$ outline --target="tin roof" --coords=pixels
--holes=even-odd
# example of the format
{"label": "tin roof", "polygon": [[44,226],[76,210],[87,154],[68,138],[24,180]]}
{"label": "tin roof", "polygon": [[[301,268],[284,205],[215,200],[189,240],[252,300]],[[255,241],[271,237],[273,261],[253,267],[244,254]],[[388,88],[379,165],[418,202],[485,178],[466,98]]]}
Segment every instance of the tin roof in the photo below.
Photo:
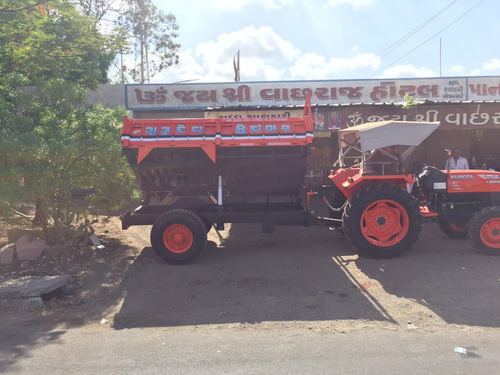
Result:
{"label": "tin roof", "polygon": [[359,139],[362,151],[368,151],[385,147],[397,145],[406,146],[417,146],[423,142],[431,133],[439,127],[439,122],[394,121],[382,121],[378,122],[370,122],[344,129],[339,131],[339,137],[342,139],[350,138],[355,139]]}
{"label": "tin roof", "polygon": [[[236,111],[248,109],[248,110],[271,109],[300,109],[304,107],[301,103],[296,105],[272,105],[264,106],[260,105],[256,106],[229,106],[207,107],[201,110],[210,111],[222,110],[229,111],[233,110]],[[329,108],[370,106],[374,107],[395,106],[401,106],[403,102],[396,102],[364,103],[361,102],[357,103],[347,103],[325,104],[311,104],[311,107],[316,108]],[[490,100],[485,100],[481,101],[475,100],[445,101],[438,101],[427,100],[423,101],[418,101],[415,105],[446,105],[469,104],[489,104],[500,103],[500,101]],[[188,109],[179,108],[175,111],[188,111]]]}

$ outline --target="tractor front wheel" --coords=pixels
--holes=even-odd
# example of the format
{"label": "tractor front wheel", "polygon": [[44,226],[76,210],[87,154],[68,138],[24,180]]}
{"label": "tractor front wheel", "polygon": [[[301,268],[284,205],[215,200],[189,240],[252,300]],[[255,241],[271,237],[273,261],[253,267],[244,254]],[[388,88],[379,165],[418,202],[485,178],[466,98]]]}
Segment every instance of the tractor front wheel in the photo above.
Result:
{"label": "tractor front wheel", "polygon": [[151,244],[156,253],[165,261],[172,264],[185,264],[190,262],[200,255],[205,246],[207,235],[207,229],[205,224],[200,217],[191,211],[183,209],[171,209],[160,216],[153,225],[151,233]]}
{"label": "tractor front wheel", "polygon": [[421,230],[421,219],[417,203],[411,195],[397,186],[380,184],[362,189],[348,202],[343,217],[343,229],[352,246],[360,252],[373,258],[390,258],[400,255],[411,247],[416,240]]}
{"label": "tractor front wheel", "polygon": [[475,248],[484,253],[494,255],[500,255],[500,207],[486,207],[476,213],[469,223],[469,239]]}
{"label": "tractor front wheel", "polygon": [[444,219],[439,219],[438,218],[437,223],[441,231],[447,235],[449,237],[455,239],[462,239],[467,238],[467,232],[466,227],[458,224],[453,224]]}

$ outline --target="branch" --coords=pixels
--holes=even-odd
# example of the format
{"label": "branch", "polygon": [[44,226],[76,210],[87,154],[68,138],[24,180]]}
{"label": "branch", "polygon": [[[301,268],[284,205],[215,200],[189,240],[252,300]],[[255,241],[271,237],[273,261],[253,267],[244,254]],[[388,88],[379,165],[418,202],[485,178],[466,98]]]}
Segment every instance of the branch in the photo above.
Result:
{"label": "branch", "polygon": [[11,210],[11,211],[17,215],[26,219],[31,220],[34,218],[30,216],[18,211],[9,205],[6,206]]}

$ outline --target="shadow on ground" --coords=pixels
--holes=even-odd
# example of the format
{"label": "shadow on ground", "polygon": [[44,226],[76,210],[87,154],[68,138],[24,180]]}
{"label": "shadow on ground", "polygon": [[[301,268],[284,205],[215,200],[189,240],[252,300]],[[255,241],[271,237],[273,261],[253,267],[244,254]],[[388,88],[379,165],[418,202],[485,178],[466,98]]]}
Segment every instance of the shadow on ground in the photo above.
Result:
{"label": "shadow on ground", "polygon": [[472,326],[495,327],[500,327],[500,256],[482,254],[473,250],[467,240],[450,239],[439,231],[435,224],[427,224],[424,228],[419,240],[411,251],[403,257],[387,260],[377,260],[362,258],[358,259],[356,263],[358,268],[369,277],[379,281],[387,293],[396,296],[411,299],[420,304],[425,306],[447,323]]}
{"label": "shadow on ground", "polygon": [[[469,326],[500,327],[500,257],[484,256],[473,252],[466,241],[447,239],[431,223],[425,227],[420,240],[412,250],[401,258],[386,260],[357,258],[342,237],[323,228],[279,227],[273,235],[261,233],[258,225],[241,224],[232,226],[230,237],[220,246],[210,243],[203,254],[195,263],[184,266],[172,266],[160,261],[148,245],[149,228],[132,228],[127,232],[116,231],[109,234],[108,252],[89,260],[78,279],[84,283],[80,289],[81,301],[77,299],[68,304],[55,305],[43,314],[12,314],[2,312],[0,324],[0,371],[15,370],[19,360],[30,355],[30,351],[39,345],[60,344],[65,330],[93,323],[98,327],[102,317],[109,317],[116,329],[143,327],[168,327],[209,324],[308,321],[337,321],[362,327],[364,321],[391,323],[394,310],[412,305],[424,306],[444,322]],[[356,277],[379,281],[380,285],[374,295],[361,283],[356,283]],[[345,268],[332,258],[347,259]],[[353,268],[358,274],[348,274]]]}
{"label": "shadow on ground", "polygon": [[[124,302],[114,321],[114,328],[150,327],[273,321],[312,321],[349,319],[356,320],[391,321],[393,315],[384,311],[388,301],[378,301],[365,289],[354,281],[331,258],[353,255],[346,241],[339,234],[333,234],[324,228],[282,227],[273,235],[261,234],[257,225],[240,224],[232,227],[231,234],[223,247],[209,246],[201,257],[193,265],[173,266],[159,262],[152,248],[146,246],[123,280]],[[483,256],[471,250],[467,241],[447,239],[432,223],[425,227],[420,240],[410,252],[401,258],[386,260],[361,258],[352,260],[363,275],[380,283],[385,295],[405,298],[427,308],[447,323],[475,326],[500,327],[500,257]],[[390,307],[392,299],[388,308],[405,309],[404,305]],[[412,313],[403,311],[399,316]]]}
{"label": "shadow on ground", "polygon": [[361,294],[332,260],[333,254],[352,254],[344,239],[324,228],[281,227],[273,234],[262,234],[258,225],[241,224],[232,226],[229,238],[219,249],[212,243],[194,264],[183,266],[172,266],[159,262],[151,247],[145,248],[124,279],[125,300],[114,322],[116,328],[189,325],[275,321],[305,321],[351,319],[379,320],[384,318]]}
{"label": "shadow on ground", "polygon": [[[129,254],[137,253],[136,249],[116,239],[108,238],[103,241],[107,249],[85,256],[76,256],[70,252],[66,252],[60,256],[71,258],[62,260],[57,256],[53,257],[50,262],[42,262],[35,264],[28,270],[18,270],[20,276],[25,272],[30,275],[67,274],[71,276],[74,282],[75,293],[64,298],[55,298],[45,302],[45,306],[42,310],[38,307],[26,307],[2,305],[0,309],[0,372],[20,370],[16,368],[18,361],[29,356],[32,349],[38,346],[61,343],[60,339],[68,329],[98,322],[121,301],[121,284],[123,276],[135,257]],[[71,263],[73,256],[78,259]]]}

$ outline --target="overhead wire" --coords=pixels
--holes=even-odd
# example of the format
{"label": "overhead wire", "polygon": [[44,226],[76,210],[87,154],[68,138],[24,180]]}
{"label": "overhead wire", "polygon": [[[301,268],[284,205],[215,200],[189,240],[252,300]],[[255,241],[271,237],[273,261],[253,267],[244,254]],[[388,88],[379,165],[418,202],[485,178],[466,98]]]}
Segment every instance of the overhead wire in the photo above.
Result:
{"label": "overhead wire", "polygon": [[384,67],[379,70],[383,70],[382,71],[389,68],[409,55],[436,37],[444,31],[459,21],[475,9],[482,4],[486,0],[481,0],[473,6],[442,28],[437,32],[400,57]]}
{"label": "overhead wire", "polygon": [[[397,40],[385,48],[380,52],[376,55],[381,58],[387,55],[403,44],[413,36],[438,17],[445,12],[456,3],[460,0],[453,0],[445,6],[431,16],[424,20],[424,21]],[[360,74],[367,70],[368,66],[361,70]]]}
{"label": "overhead wire", "polygon": [[450,2],[450,3],[433,15],[425,20],[419,25],[410,31],[402,37],[387,47],[378,54],[381,57],[385,56],[401,45],[426,26],[459,1],[458,0],[454,0]]}

